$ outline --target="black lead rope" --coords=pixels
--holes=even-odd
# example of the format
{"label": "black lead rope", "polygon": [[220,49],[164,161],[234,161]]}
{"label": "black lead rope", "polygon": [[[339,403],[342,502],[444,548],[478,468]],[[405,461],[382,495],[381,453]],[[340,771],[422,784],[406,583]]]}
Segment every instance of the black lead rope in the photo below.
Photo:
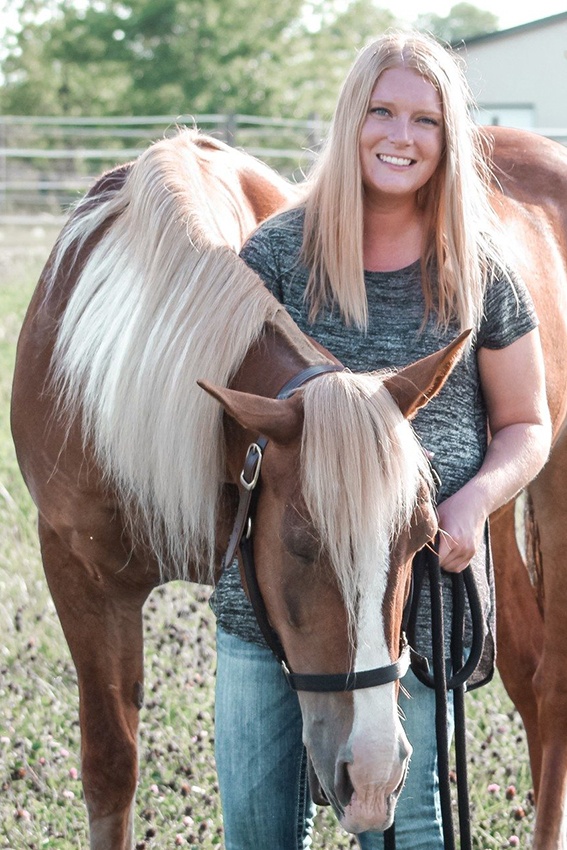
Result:
{"label": "black lead rope", "polygon": [[[472,570],[469,566],[462,573],[450,573],[452,594],[451,671],[447,678],[444,641],[443,602],[443,585],[437,552],[425,548],[414,558],[411,600],[406,616],[409,645],[416,647],[416,622],[425,576],[428,575],[431,603],[432,649],[433,670],[430,672],[428,660],[413,651],[411,664],[414,675],[425,685],[434,689],[436,702],[435,721],[438,757],[439,785],[444,846],[445,850],[456,850],[451,804],[448,734],[447,735],[448,690],[453,690],[453,706],[455,722],[455,745],[459,826],[461,850],[472,850],[468,791],[464,697],[467,680],[476,668],[481,657],[484,642],[482,609]],[[468,598],[472,624],[472,645],[465,663],[463,657],[463,638],[465,611],[465,598]],[[385,850],[395,850],[395,824],[383,834]]]}
{"label": "black lead rope", "polygon": [[[455,747],[457,771],[457,788],[459,827],[462,850],[472,847],[472,838],[470,828],[470,812],[468,792],[468,777],[466,751],[466,724],[464,699],[466,686],[464,682],[453,689],[453,706],[455,725]],[[453,617],[457,623],[463,623],[465,614],[465,600],[464,577],[459,581],[458,574],[451,573],[451,578],[453,593]],[[456,670],[463,662],[463,636],[462,629],[452,629],[451,640],[451,657],[452,669]],[[473,575],[470,567],[468,567],[469,575]]]}

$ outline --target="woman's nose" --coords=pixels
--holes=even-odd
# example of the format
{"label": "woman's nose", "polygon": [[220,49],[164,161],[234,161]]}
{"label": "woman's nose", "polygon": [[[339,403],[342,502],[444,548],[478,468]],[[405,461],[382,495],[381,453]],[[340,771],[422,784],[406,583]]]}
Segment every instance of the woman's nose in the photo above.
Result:
{"label": "woman's nose", "polygon": [[409,121],[401,118],[392,123],[390,129],[389,138],[393,143],[403,145],[408,145],[411,143],[412,139],[411,129]]}

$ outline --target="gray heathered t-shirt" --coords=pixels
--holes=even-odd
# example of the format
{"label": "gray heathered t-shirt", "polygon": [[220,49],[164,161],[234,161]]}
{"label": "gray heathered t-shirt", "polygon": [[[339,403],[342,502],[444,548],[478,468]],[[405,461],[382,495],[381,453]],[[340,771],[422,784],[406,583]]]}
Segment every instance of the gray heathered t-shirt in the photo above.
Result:
{"label": "gray heathered t-shirt", "polygon": [[[420,331],[425,309],[419,261],[405,268],[390,272],[365,272],[368,305],[368,328],[366,333],[345,325],[337,310],[320,315],[312,325],[308,319],[308,305],[303,300],[309,272],[299,261],[302,238],[303,212],[294,210],[279,215],[259,228],[242,249],[241,256],[285,307],[298,326],[334,354],[345,366],[354,371],[372,371],[387,367],[400,368],[439,349],[453,340],[460,332],[457,324],[444,331],[436,325],[435,316],[430,317],[424,330]],[[441,480],[438,501],[442,501],[463,486],[479,469],[487,448],[487,426],[486,409],[480,385],[476,353],[477,348],[501,349],[509,345],[537,326],[533,303],[521,281],[494,280],[487,289],[483,317],[474,346],[462,358],[438,396],[419,412],[412,423],[425,448],[434,454],[434,463]],[[223,575],[213,595],[212,602],[219,627],[248,641],[265,643],[241,584],[236,561]],[[477,682],[489,678],[494,652],[493,626],[494,604],[490,559],[484,546],[476,555],[473,567],[484,605],[487,625],[485,656],[475,678]],[[423,604],[418,623],[420,642],[419,650],[430,656],[428,605]],[[445,596],[447,605],[449,584],[447,580]]]}

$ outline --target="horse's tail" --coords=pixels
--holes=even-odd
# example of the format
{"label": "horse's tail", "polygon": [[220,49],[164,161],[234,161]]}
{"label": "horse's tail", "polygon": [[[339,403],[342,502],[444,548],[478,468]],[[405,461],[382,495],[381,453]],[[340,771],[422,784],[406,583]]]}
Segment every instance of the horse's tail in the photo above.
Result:
{"label": "horse's tail", "polygon": [[54,380],[66,415],[81,415],[85,440],[94,445],[97,460],[133,516],[141,517],[162,565],[184,577],[188,561],[213,567],[216,511],[224,469],[222,418],[218,405],[195,385],[199,377],[226,386],[270,316],[278,309],[277,303],[226,242],[242,240],[241,227],[249,209],[238,183],[211,178],[191,132],[155,144],[130,165],[124,180],[101,180],[99,194],[88,196],[78,208],[60,242],[52,268],[52,282],[78,256],[78,277],[61,320],[53,362]]}

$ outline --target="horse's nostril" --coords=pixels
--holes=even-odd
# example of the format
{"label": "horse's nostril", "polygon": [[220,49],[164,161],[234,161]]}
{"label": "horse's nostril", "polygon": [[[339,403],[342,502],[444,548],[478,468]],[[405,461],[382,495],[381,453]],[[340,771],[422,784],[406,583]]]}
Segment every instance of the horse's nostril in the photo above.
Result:
{"label": "horse's nostril", "polygon": [[354,791],[354,787],[351,780],[349,772],[349,766],[347,762],[342,762],[337,766],[335,791],[337,799],[343,808],[347,806],[350,802]]}

